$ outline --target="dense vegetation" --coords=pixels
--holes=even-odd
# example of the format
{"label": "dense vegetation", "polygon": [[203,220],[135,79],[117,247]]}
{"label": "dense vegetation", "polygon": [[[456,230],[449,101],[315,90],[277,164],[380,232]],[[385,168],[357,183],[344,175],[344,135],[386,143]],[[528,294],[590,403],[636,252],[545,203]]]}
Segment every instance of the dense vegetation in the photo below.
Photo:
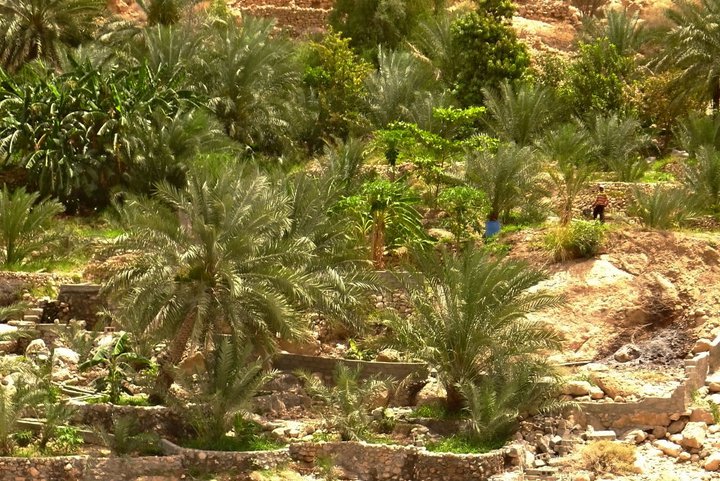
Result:
{"label": "dense vegetation", "polygon": [[[503,246],[481,237],[486,218],[517,226],[542,224],[552,213],[558,220],[544,241],[557,259],[595,254],[607,229],[577,218],[577,199],[594,181],[664,181],[649,191],[638,189],[630,211],[648,228],[668,229],[698,215],[720,216],[720,37],[709,21],[720,13],[719,1],[678,2],[665,35],[648,35],[637,19],[621,11],[607,12],[602,21],[588,16],[575,52],[571,56],[531,55],[512,30],[513,5],[505,0],[476,0],[467,10],[449,10],[443,1],[338,0],[328,33],[303,40],[289,38],[267,20],[233,16],[216,1],[206,11],[185,16],[180,0],[142,1],[148,22],[137,25],[112,16],[95,0],[0,0],[0,156],[3,187],[0,197],[0,235],[4,265],[19,269],[52,250],[46,223],[62,211],[71,215],[106,214],[121,231],[111,247],[127,261],[108,278],[107,290],[118,305],[115,322],[133,335],[88,357],[85,367],[103,366],[109,373],[98,388],[119,403],[125,378],[135,370],[146,371],[151,401],[169,402],[168,386],[181,380],[174,369],[191,345],[208,349],[206,384],[188,387],[196,402],[186,413],[201,444],[244,443],[249,428],[240,415],[251,394],[266,378],[261,361],[283,342],[309,336],[308,313],[319,313],[356,336],[366,330],[366,295],[381,288],[373,270],[401,265],[414,279],[407,287],[416,315],[387,322],[408,358],[423,360],[438,370],[450,411],[466,410],[471,421],[462,441],[489,447],[509,436],[519,415],[555,406],[557,377],[546,356],[560,341],[553,329],[527,321],[527,314],[557,301],[539,292],[528,293],[544,276],[526,265],[502,259]],[[2,453],[12,452],[19,440],[11,435],[24,405],[36,403],[43,378],[34,376],[28,389],[0,390]],[[367,436],[369,424],[360,395],[335,399],[323,394],[340,410],[332,417],[346,439]],[[338,378],[357,393],[374,390],[346,371]],[[688,158],[669,155],[675,148],[688,152]],[[52,398],[40,412],[52,413]],[[231,428],[239,439],[224,439]]]}

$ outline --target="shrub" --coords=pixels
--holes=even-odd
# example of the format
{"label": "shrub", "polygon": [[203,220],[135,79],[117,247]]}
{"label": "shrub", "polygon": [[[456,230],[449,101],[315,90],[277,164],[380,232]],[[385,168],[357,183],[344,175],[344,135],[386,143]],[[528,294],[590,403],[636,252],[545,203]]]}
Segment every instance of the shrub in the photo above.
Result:
{"label": "shrub", "polygon": [[123,456],[132,454],[147,455],[153,455],[162,453],[160,445],[160,438],[156,433],[144,432],[136,419],[129,416],[124,416],[117,419],[113,422],[113,432],[111,436],[101,431],[101,435],[105,443],[115,454]]}
{"label": "shrub", "polygon": [[599,250],[603,243],[605,236],[606,228],[603,224],[593,221],[574,220],[568,226],[561,226],[551,229],[547,234],[544,241],[546,249],[551,252],[555,260],[562,261],[578,258],[588,258],[594,256]]}
{"label": "shrub", "polygon": [[609,474],[619,475],[630,474],[634,472],[634,465],[636,457],[636,447],[633,445],[622,444],[615,442],[603,440],[592,443],[586,446],[581,453],[581,461],[583,468],[600,475]]}
{"label": "shrub", "polygon": [[675,188],[665,188],[657,184],[652,192],[648,193],[636,188],[633,192],[633,198],[629,210],[630,215],[637,216],[645,227],[664,230],[680,224],[693,214],[694,207],[686,190]]}
{"label": "shrub", "polygon": [[63,211],[62,205],[53,200],[39,200],[39,193],[27,193],[23,187],[11,193],[5,185],[0,193],[0,239],[4,253],[4,266],[20,264],[32,253],[46,246],[49,239],[46,230],[54,217]]}
{"label": "shrub", "polygon": [[470,226],[476,223],[486,209],[488,204],[486,195],[481,191],[470,187],[460,186],[446,189],[441,192],[438,198],[439,207],[443,209],[448,215],[446,222],[454,235],[456,243],[459,243],[461,238],[467,231]]}
{"label": "shrub", "polygon": [[699,206],[703,206],[706,210],[716,215],[720,214],[720,152],[714,147],[701,147],[696,158],[688,161],[685,165],[684,172],[684,183],[690,192],[692,192]]}

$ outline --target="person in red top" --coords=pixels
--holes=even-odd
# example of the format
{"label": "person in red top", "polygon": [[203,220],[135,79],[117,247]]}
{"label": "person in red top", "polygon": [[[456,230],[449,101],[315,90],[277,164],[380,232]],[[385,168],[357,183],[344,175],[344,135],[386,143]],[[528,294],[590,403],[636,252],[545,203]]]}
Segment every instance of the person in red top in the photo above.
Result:
{"label": "person in red top", "polygon": [[599,218],[600,222],[604,224],[605,218],[604,214],[605,208],[610,204],[608,196],[604,193],[604,188],[601,184],[598,188],[598,193],[596,197],[595,201],[592,206],[593,210],[593,218],[594,220]]}

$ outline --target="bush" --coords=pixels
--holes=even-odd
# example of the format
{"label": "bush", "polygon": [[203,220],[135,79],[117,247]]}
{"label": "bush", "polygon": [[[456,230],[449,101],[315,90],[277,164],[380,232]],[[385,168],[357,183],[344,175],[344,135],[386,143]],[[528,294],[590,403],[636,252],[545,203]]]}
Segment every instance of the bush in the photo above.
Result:
{"label": "bush", "polygon": [[430,442],[426,447],[428,451],[435,452],[440,452],[462,454],[473,454],[484,453],[497,448],[502,447],[497,445],[481,445],[461,435],[454,435],[434,442]]}
{"label": "bush", "polygon": [[633,445],[622,444],[610,441],[598,441],[586,446],[583,450],[581,456],[581,461],[583,468],[600,475],[609,474],[619,475],[630,474],[634,472],[634,464],[636,457],[636,447]]}
{"label": "bush", "polygon": [[637,188],[633,190],[633,200],[629,209],[629,214],[638,218],[645,227],[664,230],[669,229],[680,224],[690,216],[695,209],[687,192],[681,189],[675,188],[670,189],[657,185],[650,194]]}
{"label": "bush", "polygon": [[594,256],[599,250],[603,243],[606,231],[606,227],[602,224],[595,221],[590,221],[574,220],[567,226],[562,226],[554,228],[547,233],[544,241],[546,249],[552,253],[554,259],[558,261],[563,261],[578,258],[588,258]]}

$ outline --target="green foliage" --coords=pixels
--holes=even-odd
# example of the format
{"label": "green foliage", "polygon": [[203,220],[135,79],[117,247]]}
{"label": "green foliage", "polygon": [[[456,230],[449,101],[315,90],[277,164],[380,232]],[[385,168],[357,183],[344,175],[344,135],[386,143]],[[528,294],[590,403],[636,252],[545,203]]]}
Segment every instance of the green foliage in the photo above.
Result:
{"label": "green foliage", "polygon": [[444,12],[422,20],[417,27],[412,39],[412,47],[431,63],[446,88],[452,88],[457,72],[458,65],[456,61],[458,54],[456,50],[457,46],[453,39],[452,27],[454,18],[451,14]]}
{"label": "green foliage", "polygon": [[692,196],[684,190],[676,188],[667,188],[657,184],[650,193],[638,188],[633,189],[633,200],[628,210],[631,215],[638,217],[644,226],[653,229],[667,230],[680,225],[693,214],[695,208],[692,201]]}
{"label": "green foliage", "polygon": [[63,207],[57,201],[46,199],[40,200],[40,194],[33,192],[27,193],[23,187],[12,192],[4,185],[0,194],[0,241],[4,252],[3,261],[4,266],[20,265],[29,256],[36,253],[48,245],[50,238],[47,231],[55,216],[63,212]]}
{"label": "green foliage", "polygon": [[720,149],[720,115],[716,115],[710,116],[698,113],[694,113],[681,120],[675,125],[674,134],[681,147],[692,157],[696,157],[702,148],[711,149]]}
{"label": "green foliage", "polygon": [[372,72],[372,65],[358,57],[351,49],[349,45],[350,40],[330,31],[320,42],[312,42],[308,44],[305,62],[306,65],[303,80],[317,99],[319,112],[316,131],[312,134],[320,139],[335,136],[343,138],[361,128],[364,122],[361,113],[366,95],[364,79]]}
{"label": "green foliage", "polygon": [[689,161],[685,164],[683,181],[689,192],[693,193],[698,206],[702,206],[705,210],[717,215],[720,214],[720,153],[713,147],[701,147],[698,152],[696,158]]}
{"label": "green foliage", "polygon": [[10,72],[16,72],[28,63],[36,59],[45,61],[54,68],[60,68],[62,52],[64,47],[76,47],[90,38],[95,22],[105,8],[105,2],[101,0],[0,0],[0,54],[0,66]]}
{"label": "green foliage", "polygon": [[[152,154],[139,149],[146,146],[149,138],[164,143],[172,139],[156,132],[169,124],[162,119],[173,119],[192,95],[180,88],[178,78],[167,79],[144,67],[112,68],[101,72],[88,62],[74,64],[72,70],[62,75],[50,72],[32,76],[24,81],[9,80],[0,84],[0,154],[7,163],[21,167],[28,172],[28,186],[46,196],[52,194],[74,210],[80,205],[91,210],[108,204],[113,189],[135,175],[136,157],[143,165],[147,155],[155,155],[159,147]],[[148,169],[138,168],[137,175],[147,176]],[[162,145],[173,154],[176,145]],[[144,181],[159,181],[164,177]],[[144,137],[136,138],[141,132]]]}
{"label": "green foliage", "polygon": [[567,80],[561,92],[565,96],[577,115],[583,116],[593,112],[613,112],[622,111],[626,105],[626,86],[634,70],[632,58],[623,56],[613,44],[606,38],[601,38],[589,43],[580,42],[578,56],[571,65],[567,73]]}
{"label": "green foliage", "polygon": [[507,218],[513,209],[521,206],[526,198],[531,197],[533,192],[537,190],[536,178],[540,168],[535,151],[530,147],[519,147],[514,144],[502,144],[494,151],[488,150],[470,153],[467,158],[466,177],[469,183],[480,190],[486,193],[490,206],[490,213]]}
{"label": "green foliage", "polygon": [[43,452],[55,455],[66,455],[75,454],[84,443],[82,436],[77,428],[70,426],[59,426],[52,432],[52,439],[49,440]]}
{"label": "green foliage", "polygon": [[544,240],[545,247],[553,256],[555,260],[562,261],[579,258],[588,258],[594,256],[602,246],[605,238],[606,228],[604,224],[594,221],[574,220],[567,225],[563,226],[559,226],[548,231]]}
{"label": "green foliage", "polygon": [[610,9],[605,12],[605,17],[603,21],[594,20],[586,23],[586,35],[589,43],[597,39],[606,38],[616,49],[618,54],[622,56],[631,56],[638,52],[643,45],[648,39],[649,36],[644,24],[641,23],[638,12],[632,13],[626,10]]}
{"label": "green foliage", "polygon": [[478,224],[479,217],[481,218],[488,205],[487,198],[483,192],[471,187],[461,186],[457,187],[451,187],[443,190],[438,197],[438,206],[448,214],[447,223],[455,238],[457,244],[463,236],[471,226]]}
{"label": "green foliage", "polygon": [[106,433],[101,433],[105,443],[116,455],[124,456],[133,455],[157,455],[162,453],[160,441],[160,437],[155,433],[144,431],[136,419],[128,415],[116,418],[113,422],[112,434],[111,436]]}
{"label": "green foliage", "polygon": [[393,49],[397,48],[405,39],[409,37],[419,21],[431,14],[436,4],[435,0],[337,0],[334,4],[329,19],[331,26],[345,37],[350,39],[350,45],[358,51],[367,55],[372,54],[378,45]]}
{"label": "green foliage", "polygon": [[493,88],[506,79],[517,79],[521,77],[530,64],[527,49],[518,39],[510,24],[513,12],[512,2],[506,0],[477,1],[479,7],[474,11],[466,14],[454,21],[452,26],[453,48],[457,54],[455,60],[457,66],[454,89],[457,98],[464,105],[481,105],[484,99],[481,93],[483,88]]}
{"label": "green foliage", "polygon": [[566,225],[572,220],[572,211],[576,197],[588,183],[596,169],[595,160],[597,149],[586,131],[573,124],[565,124],[557,130],[547,133],[539,144],[539,148],[543,154],[551,163],[547,169],[548,174],[558,193],[557,205],[562,225]]}
{"label": "green foliage", "polygon": [[[185,408],[185,414],[196,431],[198,443],[208,445],[221,438],[234,426],[238,428],[246,426],[237,417],[248,407],[259,388],[274,376],[274,372],[264,371],[263,361],[253,359],[250,354],[250,345],[245,345],[242,349],[235,345],[231,339],[223,335],[216,342],[214,351],[206,361],[207,376],[202,380],[199,389],[195,391],[193,404]],[[236,435],[242,435],[236,431]]]}
{"label": "green foliage", "polygon": [[317,400],[323,403],[331,412],[324,411],[323,415],[329,427],[337,430],[343,440],[366,440],[370,434],[372,418],[369,412],[369,408],[384,392],[392,389],[392,385],[389,381],[376,378],[363,379],[359,367],[354,369],[344,364],[338,364],[333,376],[333,386],[327,386],[318,378],[307,373],[299,373],[308,393]]}
{"label": "green foliage", "polygon": [[425,404],[425,405],[414,408],[412,415],[419,418],[444,419],[448,419],[457,418],[458,413],[449,412],[445,406],[441,404]]}
{"label": "green foliage", "polygon": [[650,165],[639,155],[643,148],[649,144],[650,138],[643,132],[639,121],[631,117],[623,118],[614,113],[606,117],[599,115],[593,120],[590,126],[590,135],[596,147],[596,156],[604,167],[614,172],[620,182],[635,182],[641,178]]}
{"label": "green foliage", "polygon": [[179,362],[191,339],[203,346],[219,331],[231,335],[237,344],[248,343],[261,350],[272,351],[278,339],[298,339],[305,333],[305,326],[300,314],[309,309],[325,313],[329,319],[352,323],[352,306],[358,305],[368,285],[365,278],[360,279],[364,266],[353,257],[344,255],[348,231],[329,220],[334,193],[306,180],[302,190],[273,184],[267,177],[230,168],[219,158],[192,169],[187,191],[180,191],[167,184],[158,184],[156,197],[162,202],[131,198],[120,212],[128,233],[117,240],[117,252],[133,253],[134,260],[115,275],[107,287],[121,299],[118,318],[138,319],[133,328],[162,339],[166,336],[171,339],[161,363],[162,384],[169,382],[169,367]]}
{"label": "green foliage", "polygon": [[422,227],[420,213],[413,207],[420,201],[403,181],[376,180],[364,184],[359,194],[345,199],[338,205],[339,209],[352,215],[364,234],[369,234],[373,261],[378,269],[383,267],[385,248],[416,243],[424,240],[426,236]]}
{"label": "green foliage", "polygon": [[467,454],[475,454],[484,453],[502,446],[503,445],[481,445],[461,434],[457,434],[452,436],[446,437],[438,441],[428,443],[426,447],[428,451],[444,453]]}
{"label": "green foliage", "polygon": [[189,8],[188,0],[138,0],[137,3],[145,14],[147,23],[150,26],[161,25],[166,26],[175,24],[179,22],[182,16],[183,8]]}
{"label": "green foliage", "polygon": [[659,52],[654,63],[662,69],[677,71],[677,75],[672,83],[673,90],[676,96],[686,99],[699,94],[703,99],[712,100],[713,110],[718,111],[720,107],[720,34],[715,27],[720,20],[720,2],[713,0],[702,0],[698,2],[687,0],[679,0],[674,3],[674,8],[667,11],[667,17],[673,24],[671,29],[664,37],[663,48]]}
{"label": "green foliage", "polygon": [[512,364],[533,365],[541,360],[548,349],[559,347],[559,335],[545,324],[526,319],[527,314],[557,303],[557,299],[541,291],[527,291],[544,278],[544,274],[529,268],[522,262],[498,260],[471,248],[459,254],[425,255],[418,260],[419,269],[406,284],[415,315],[407,319],[394,318],[389,325],[395,334],[399,345],[437,370],[439,379],[448,392],[448,409],[458,412],[466,402],[461,388],[468,383],[477,383],[485,375],[493,376]]}
{"label": "green foliage", "polygon": [[39,403],[44,399],[45,393],[26,381],[22,377],[12,386],[4,384],[0,384],[0,455],[5,456],[11,455],[15,445],[15,439],[12,435],[19,431],[19,421],[25,415],[27,410]]}
{"label": "green foliage", "polygon": [[558,117],[559,112],[558,103],[551,90],[542,86],[525,83],[512,84],[507,81],[503,81],[497,90],[484,89],[483,93],[489,116],[488,123],[492,133],[504,142],[513,142],[521,146],[531,145],[537,136],[553,126]]}
{"label": "green foliage", "polygon": [[109,403],[118,404],[122,392],[130,393],[126,386],[131,373],[145,368],[150,365],[150,361],[136,353],[132,349],[128,333],[122,333],[112,343],[97,349],[92,358],[79,365],[79,370],[85,370],[96,367],[101,367],[107,372],[96,378],[95,384],[97,393],[107,392],[109,396]]}

